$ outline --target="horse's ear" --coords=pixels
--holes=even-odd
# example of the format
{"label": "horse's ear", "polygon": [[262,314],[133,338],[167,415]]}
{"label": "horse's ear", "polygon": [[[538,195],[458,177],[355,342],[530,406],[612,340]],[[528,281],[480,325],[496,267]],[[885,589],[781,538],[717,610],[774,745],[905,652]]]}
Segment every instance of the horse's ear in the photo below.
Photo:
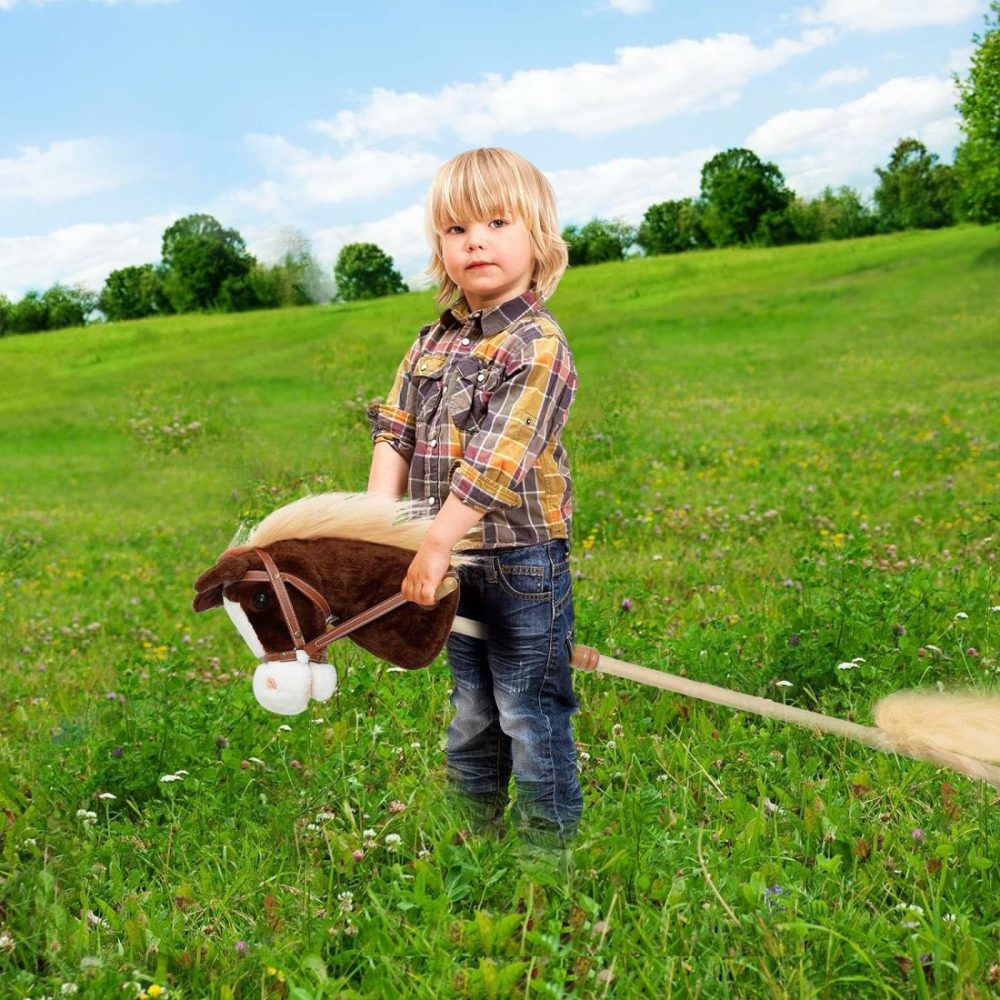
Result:
{"label": "horse's ear", "polygon": [[193,602],[194,611],[199,613],[222,605],[222,591],[225,586],[242,578],[250,567],[250,560],[243,554],[231,554],[232,549],[223,554],[218,563],[195,581],[196,596]]}

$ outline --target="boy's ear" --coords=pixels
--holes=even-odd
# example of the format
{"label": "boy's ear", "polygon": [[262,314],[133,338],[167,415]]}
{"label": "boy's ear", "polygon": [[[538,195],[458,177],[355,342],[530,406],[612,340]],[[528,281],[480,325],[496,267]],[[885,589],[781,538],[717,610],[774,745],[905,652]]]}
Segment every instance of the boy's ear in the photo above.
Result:
{"label": "boy's ear", "polygon": [[[195,581],[196,596],[193,602],[194,612],[200,612],[221,606],[223,598],[222,592],[225,586],[242,578],[250,567],[250,560],[240,550],[227,550],[214,567],[203,574]],[[229,554],[235,551],[238,554]]]}

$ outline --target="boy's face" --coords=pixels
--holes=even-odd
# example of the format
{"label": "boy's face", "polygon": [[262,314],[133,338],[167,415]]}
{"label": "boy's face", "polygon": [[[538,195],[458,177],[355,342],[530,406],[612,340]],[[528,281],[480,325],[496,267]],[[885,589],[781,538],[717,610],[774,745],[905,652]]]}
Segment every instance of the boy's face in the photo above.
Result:
{"label": "boy's face", "polygon": [[498,305],[522,294],[530,288],[534,262],[529,232],[523,222],[510,212],[487,220],[464,220],[446,225],[442,231],[442,256],[445,269],[452,281],[461,288],[471,309],[476,310]]}

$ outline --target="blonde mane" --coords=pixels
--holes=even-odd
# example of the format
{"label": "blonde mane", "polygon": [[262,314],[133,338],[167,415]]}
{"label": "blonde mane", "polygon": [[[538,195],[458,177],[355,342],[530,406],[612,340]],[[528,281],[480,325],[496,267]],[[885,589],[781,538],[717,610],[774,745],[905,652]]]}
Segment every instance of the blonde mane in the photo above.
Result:
{"label": "blonde mane", "polygon": [[[277,509],[265,517],[239,544],[261,548],[281,540],[299,539],[340,538],[384,544],[414,551],[418,549],[433,519],[422,505],[373,493],[328,492],[304,497]],[[451,563],[458,565],[471,561],[470,557],[453,554]]]}

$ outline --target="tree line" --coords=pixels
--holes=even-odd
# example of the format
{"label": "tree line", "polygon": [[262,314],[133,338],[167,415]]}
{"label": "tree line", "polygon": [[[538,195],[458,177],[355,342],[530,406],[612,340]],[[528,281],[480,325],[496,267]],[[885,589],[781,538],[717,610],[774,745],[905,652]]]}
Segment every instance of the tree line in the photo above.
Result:
{"label": "tree line", "polygon": [[[852,187],[826,188],[815,199],[800,198],[788,187],[779,167],[744,148],[729,148],[702,165],[699,197],[665,201],[648,207],[640,225],[596,218],[581,226],[567,226],[563,233],[572,266],[619,260],[636,250],[651,256],[727,246],[769,246],[843,239],[914,228],[937,228],[965,220],[985,224],[1000,221],[1000,0],[991,0],[984,35],[973,35],[975,47],[967,79],[956,78],[963,135],[952,165],[944,164],[915,137],[899,139],[885,167],[875,167],[878,182],[870,205]],[[407,287],[390,256],[373,243],[353,243],[342,247],[333,270],[333,289],[303,235],[293,234],[280,261],[269,266],[254,259],[237,230],[225,228],[211,215],[195,214],[176,221],[162,234],[161,261],[112,271],[100,292],[57,284],[43,293],[31,290],[16,304],[0,293],[0,336],[85,324],[97,310],[108,321],[195,311],[234,311],[302,305],[332,298],[346,301],[406,292]]]}

